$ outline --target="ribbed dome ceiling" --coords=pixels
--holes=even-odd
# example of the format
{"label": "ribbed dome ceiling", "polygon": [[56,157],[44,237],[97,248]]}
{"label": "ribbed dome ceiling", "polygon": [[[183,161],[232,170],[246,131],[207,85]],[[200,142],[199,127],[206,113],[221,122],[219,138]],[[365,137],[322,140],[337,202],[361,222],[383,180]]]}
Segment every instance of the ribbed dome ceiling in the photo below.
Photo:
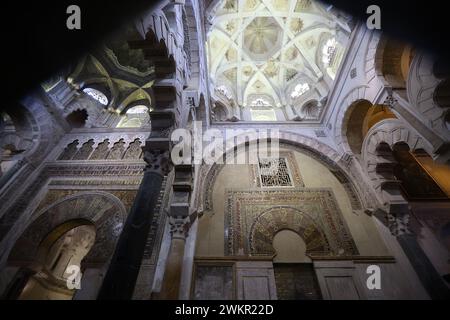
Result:
{"label": "ribbed dome ceiling", "polygon": [[249,53],[250,54],[254,54],[261,55],[279,49],[280,44],[278,40],[282,34],[282,30],[279,26],[275,19],[270,17],[257,17],[248,25],[244,32],[244,40],[245,46]]}
{"label": "ribbed dome ceiling", "polygon": [[[274,108],[290,106],[299,108],[312,99],[318,101],[325,101],[344,53],[351,30],[344,19],[328,11],[322,4],[307,0],[223,0],[211,5],[208,18],[211,25],[208,34],[207,45],[211,90],[213,99],[227,98],[223,103],[233,106],[250,107],[254,99],[261,98],[270,102]],[[309,88],[305,92],[295,93],[298,87]],[[220,91],[217,96],[213,94]],[[325,51],[327,56],[322,56]]]}

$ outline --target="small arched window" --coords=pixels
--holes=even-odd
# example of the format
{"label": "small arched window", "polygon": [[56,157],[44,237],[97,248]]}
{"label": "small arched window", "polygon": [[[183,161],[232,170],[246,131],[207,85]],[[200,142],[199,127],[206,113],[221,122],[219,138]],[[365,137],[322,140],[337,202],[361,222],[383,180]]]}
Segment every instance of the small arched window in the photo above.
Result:
{"label": "small arched window", "polygon": [[272,103],[266,99],[262,97],[258,97],[258,98],[253,99],[250,104],[250,112],[252,121],[276,121],[277,119],[275,111],[273,108]]}
{"label": "small arched window", "polygon": [[331,64],[334,58],[336,50],[337,42],[335,38],[330,38],[325,44],[322,49],[322,62],[323,62],[325,66],[327,66]]}
{"label": "small arched window", "polygon": [[144,114],[148,113],[149,109],[147,106],[143,105],[138,105],[136,106],[131,108],[127,110],[126,114]]}
{"label": "small arched window", "polygon": [[310,87],[308,83],[300,83],[302,84],[297,84],[291,94],[291,98],[295,99],[299,97],[305,93],[310,90]]}
{"label": "small arched window", "polygon": [[326,71],[330,78],[334,80],[339,66],[343,57],[344,50],[341,44],[333,37],[327,40],[323,46],[321,54],[322,54],[322,63],[326,70]]}
{"label": "small arched window", "polygon": [[98,90],[93,88],[88,87],[81,90],[85,93],[103,105],[108,105],[108,99],[105,94]]}
{"label": "small arched window", "polygon": [[147,106],[143,105],[137,105],[127,110],[125,114],[122,118],[117,126],[119,128],[137,128],[142,127],[148,125],[150,120],[149,111],[152,111]]}

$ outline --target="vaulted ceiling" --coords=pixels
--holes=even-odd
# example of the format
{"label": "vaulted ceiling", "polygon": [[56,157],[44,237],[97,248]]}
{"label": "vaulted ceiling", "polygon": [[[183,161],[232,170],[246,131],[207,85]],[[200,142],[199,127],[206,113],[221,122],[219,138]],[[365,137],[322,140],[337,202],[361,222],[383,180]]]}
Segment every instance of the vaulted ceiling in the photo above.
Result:
{"label": "vaulted ceiling", "polygon": [[[300,111],[303,105],[315,100],[318,106],[324,105],[344,54],[351,30],[344,19],[329,11],[321,4],[308,0],[221,0],[213,7],[210,16],[211,27],[208,33],[207,43],[211,90],[213,98],[231,106],[250,107],[258,103],[280,108],[288,105]],[[318,117],[321,110],[317,110],[313,117]]]}

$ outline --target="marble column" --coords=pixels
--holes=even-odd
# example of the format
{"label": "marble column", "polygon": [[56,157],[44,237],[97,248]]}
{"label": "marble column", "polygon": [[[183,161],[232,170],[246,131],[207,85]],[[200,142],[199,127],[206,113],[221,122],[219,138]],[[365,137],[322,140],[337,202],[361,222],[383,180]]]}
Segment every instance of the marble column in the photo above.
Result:
{"label": "marble column", "polygon": [[441,277],[417,241],[417,236],[414,234],[402,234],[397,236],[398,241],[403,250],[410,261],[422,284],[432,299],[445,300],[450,300],[450,290],[446,285]]}
{"label": "marble column", "polygon": [[[401,182],[395,179],[393,172],[395,165],[395,161],[388,164],[377,166],[377,173],[386,180],[381,185],[383,201],[387,204],[385,210],[379,210],[379,214],[376,214],[381,222],[384,222],[391,232],[397,239],[401,247],[411,264],[426,291],[432,299],[450,299],[450,291],[447,287],[424,251],[420,246],[417,240],[417,236],[410,227],[410,220],[414,218],[411,214],[411,212],[408,200],[404,197],[401,188]],[[386,217],[379,217],[383,211]],[[389,157],[389,152],[384,155]]]}
{"label": "marble column", "polygon": [[190,225],[190,221],[189,217],[169,217],[170,230],[171,236],[171,244],[166,264],[163,283],[159,297],[161,299],[177,300],[179,296],[179,291],[182,273],[184,255],[185,249],[186,239]]}
{"label": "marble column", "polygon": [[401,247],[411,264],[426,291],[432,299],[450,299],[450,290],[445,284],[443,280],[426,254],[418,242],[416,233],[409,228],[411,216],[409,207],[405,205],[400,206],[392,206],[390,211],[387,215],[387,222],[392,234],[396,237]]}
{"label": "marble column", "polygon": [[405,254],[408,258],[419,279],[431,298],[432,299],[450,299],[450,290],[446,285],[422,248],[418,242],[416,234],[410,230],[409,225],[410,214],[408,208],[408,213],[404,212],[390,213],[388,216],[388,221],[392,234],[396,236],[399,243]]}
{"label": "marble column", "polygon": [[169,138],[155,137],[150,137],[146,142],[144,149],[145,154],[144,158],[147,163],[142,181],[134,202],[133,206],[128,216],[121,234],[115,251],[98,296],[98,299],[131,299],[139,271],[151,223],[157,203],[164,176],[167,175],[170,170]]}
{"label": "marble column", "polygon": [[196,213],[190,214],[190,206],[192,187],[192,165],[179,165],[175,167],[175,176],[173,184],[173,191],[169,211],[169,219],[171,238],[171,244],[166,264],[162,288],[158,297],[161,299],[178,299],[182,273],[186,239],[191,223],[196,217]]}

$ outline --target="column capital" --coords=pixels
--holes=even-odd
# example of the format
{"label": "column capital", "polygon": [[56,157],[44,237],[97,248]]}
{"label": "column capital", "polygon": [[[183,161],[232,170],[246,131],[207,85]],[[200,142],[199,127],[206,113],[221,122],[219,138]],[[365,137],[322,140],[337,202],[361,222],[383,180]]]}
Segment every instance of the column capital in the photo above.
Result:
{"label": "column capital", "polygon": [[147,164],[146,169],[145,167],[145,172],[153,172],[158,174],[162,176],[166,176],[170,172],[172,168],[172,163],[170,159],[170,154],[169,150],[159,149],[155,149],[151,150],[144,150],[144,159]]}
{"label": "column capital", "polygon": [[398,100],[393,97],[393,93],[391,92],[390,91],[384,102],[384,106],[385,105],[393,109],[395,109],[395,107],[398,102]]}
{"label": "column capital", "polygon": [[398,212],[389,212],[387,215],[387,220],[388,226],[391,232],[391,234],[397,237],[404,235],[410,235],[414,233],[409,229],[410,215],[409,208],[407,211],[401,210]]}
{"label": "column capital", "polygon": [[170,126],[163,128],[158,128],[161,130],[153,130],[150,135],[150,136],[145,142],[145,144],[142,148],[144,155],[144,159],[147,164],[145,171],[148,172],[155,172],[163,176],[167,175],[173,167],[170,156],[170,150],[171,146],[170,135],[174,127]]}
{"label": "column capital", "polygon": [[189,230],[190,226],[190,219],[189,217],[185,217],[169,216],[170,234],[171,232],[172,239],[178,239],[185,240],[188,235]]}

